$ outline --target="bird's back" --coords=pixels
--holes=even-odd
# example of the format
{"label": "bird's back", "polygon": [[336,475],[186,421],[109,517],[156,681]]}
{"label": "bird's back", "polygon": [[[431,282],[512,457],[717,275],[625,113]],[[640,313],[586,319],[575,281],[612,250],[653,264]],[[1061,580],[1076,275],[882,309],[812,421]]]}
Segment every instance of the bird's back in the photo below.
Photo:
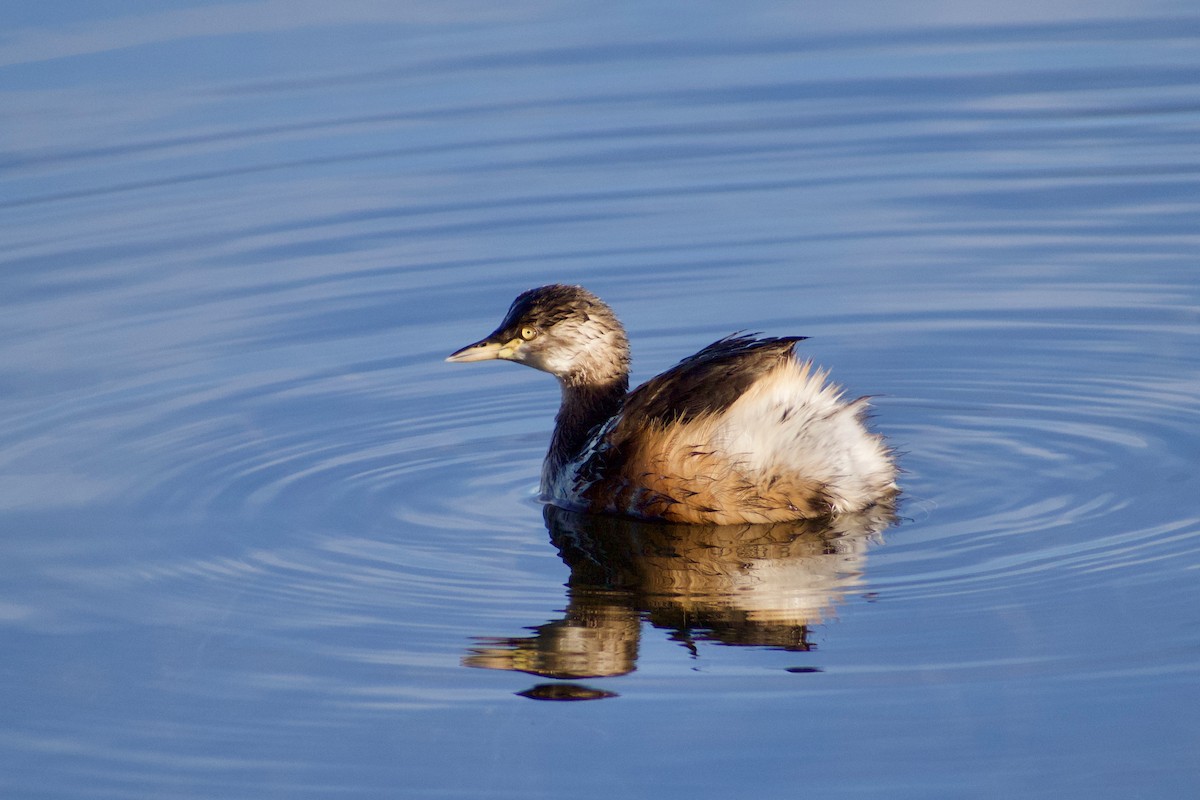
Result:
{"label": "bird's back", "polygon": [[629,393],[619,414],[602,427],[555,487],[555,498],[588,509],[682,522],[718,524],[783,521],[864,509],[895,494],[895,468],[882,438],[867,431],[862,421],[866,398],[844,404],[839,388],[826,382],[824,373],[794,357],[795,344],[804,337],[762,338],[736,334],[717,341]]}

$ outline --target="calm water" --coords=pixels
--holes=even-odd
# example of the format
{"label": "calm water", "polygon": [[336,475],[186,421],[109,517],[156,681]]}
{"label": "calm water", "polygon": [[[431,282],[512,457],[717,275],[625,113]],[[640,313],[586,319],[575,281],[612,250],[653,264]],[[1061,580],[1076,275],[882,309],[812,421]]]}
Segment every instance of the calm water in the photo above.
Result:
{"label": "calm water", "polygon": [[[931,16],[902,5],[862,14],[788,5],[262,3],[27,4],[6,8],[0,75],[0,796],[17,798],[386,797],[458,798],[1183,797],[1200,793],[1200,229],[1200,14],[1186,2],[1007,3],[1004,10],[944,4]],[[507,364],[444,365],[443,356],[492,329],[516,292],[549,281],[583,282],[611,302],[631,330],[637,381],[734,329],[812,336],[803,347],[853,393],[877,395],[875,424],[904,455],[902,519],[846,520],[840,529],[683,530],[546,514],[533,496],[558,394],[549,377]]]}

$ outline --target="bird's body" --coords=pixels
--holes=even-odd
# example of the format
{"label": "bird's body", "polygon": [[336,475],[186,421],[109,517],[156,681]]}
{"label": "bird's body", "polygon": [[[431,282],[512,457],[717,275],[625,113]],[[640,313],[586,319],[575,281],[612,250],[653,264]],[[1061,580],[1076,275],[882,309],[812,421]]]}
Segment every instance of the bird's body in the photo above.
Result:
{"label": "bird's body", "polygon": [[893,459],[881,437],[868,431],[862,421],[867,399],[844,403],[838,387],[826,381],[826,373],[796,359],[793,348],[803,337],[764,338],[736,335],[721,339],[628,393],[628,343],[623,329],[609,307],[581,287],[551,285],[518,296],[501,326],[485,339],[457,351],[448,361],[472,361],[498,358],[520,362],[555,374],[562,388],[562,403],[542,473],[541,490],[548,501],[571,509],[622,514],[674,522],[717,524],[775,522],[823,517],[862,510],[893,499],[897,491]]}

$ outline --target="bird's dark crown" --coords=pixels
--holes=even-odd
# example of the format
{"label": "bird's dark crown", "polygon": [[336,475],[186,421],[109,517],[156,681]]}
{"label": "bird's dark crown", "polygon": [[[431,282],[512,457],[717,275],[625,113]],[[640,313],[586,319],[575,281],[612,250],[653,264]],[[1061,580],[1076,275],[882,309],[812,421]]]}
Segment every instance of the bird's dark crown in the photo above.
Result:
{"label": "bird's dark crown", "polygon": [[603,301],[582,287],[558,284],[553,284],[526,291],[518,296],[511,305],[499,330],[517,330],[528,325],[540,331],[546,331],[564,320],[598,317],[607,322],[616,323],[615,315]]}

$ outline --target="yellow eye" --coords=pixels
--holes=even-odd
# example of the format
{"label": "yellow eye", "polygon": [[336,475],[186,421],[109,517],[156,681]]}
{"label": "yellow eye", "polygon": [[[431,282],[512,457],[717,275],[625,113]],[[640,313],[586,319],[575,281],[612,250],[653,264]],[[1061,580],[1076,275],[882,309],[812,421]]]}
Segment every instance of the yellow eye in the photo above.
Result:
{"label": "yellow eye", "polygon": [[537,335],[537,331],[533,328],[527,326],[522,328],[520,334],[522,338],[527,341],[533,339]]}

